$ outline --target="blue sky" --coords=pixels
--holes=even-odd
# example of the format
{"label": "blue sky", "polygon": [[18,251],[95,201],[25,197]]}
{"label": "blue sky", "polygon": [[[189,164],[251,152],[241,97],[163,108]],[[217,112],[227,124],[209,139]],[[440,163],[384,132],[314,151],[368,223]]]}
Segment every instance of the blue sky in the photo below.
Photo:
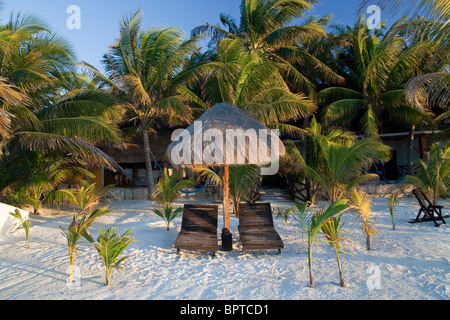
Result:
{"label": "blue sky", "polygon": [[[205,23],[215,24],[219,22],[219,13],[226,13],[235,18],[239,18],[239,10],[240,0],[129,0],[125,1],[89,0],[3,0],[4,8],[0,19],[7,20],[11,12],[17,13],[21,12],[34,14],[42,18],[51,28],[64,36],[72,45],[78,59],[86,61],[101,69],[100,61],[103,55],[118,36],[119,22],[124,15],[142,8],[144,14],[143,21],[144,29],[155,25],[165,27],[174,26],[179,28],[185,32],[187,38],[192,28]],[[311,14],[321,15],[333,14],[333,22],[352,24],[356,21],[356,12],[359,0],[322,0]],[[69,5],[76,5],[80,7],[81,13],[81,29],[68,30],[66,23],[70,15],[66,12]]]}

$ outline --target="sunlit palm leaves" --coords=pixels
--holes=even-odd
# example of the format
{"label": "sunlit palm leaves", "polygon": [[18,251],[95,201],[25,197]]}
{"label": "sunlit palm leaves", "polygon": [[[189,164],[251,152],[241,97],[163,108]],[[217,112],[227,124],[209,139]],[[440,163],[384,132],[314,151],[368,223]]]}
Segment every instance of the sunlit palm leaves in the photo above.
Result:
{"label": "sunlit palm leaves", "polygon": [[[7,146],[22,147],[34,150],[59,152],[64,156],[71,154],[93,163],[114,169],[114,162],[95,147],[99,144],[108,144],[121,145],[120,131],[104,116],[115,103],[111,100],[93,99],[92,93],[89,97],[80,95],[80,90],[89,87],[90,80],[78,75],[74,66],[74,56],[69,44],[62,38],[48,29],[48,27],[37,18],[32,16],[19,14],[11,17],[8,23],[0,28],[0,58],[2,62],[0,66],[0,93],[1,122],[10,124],[1,129],[1,145],[5,151],[11,151]],[[88,112],[84,106],[94,102],[98,108],[91,108]],[[72,106],[67,108],[68,103]]]}
{"label": "sunlit palm leaves", "polygon": [[314,146],[315,152],[314,160],[308,164],[304,159],[296,145],[291,141],[286,141],[286,149],[297,165],[316,184],[327,198],[333,201],[339,199],[348,191],[362,182],[377,178],[377,175],[371,174],[363,174],[363,170],[365,166],[369,166],[377,161],[390,159],[390,148],[384,145],[375,138],[369,138],[356,141],[355,138],[348,137],[341,130],[333,131],[325,135],[320,125],[313,119],[311,126],[307,130]]}
{"label": "sunlit palm leaves", "polygon": [[347,70],[346,78],[348,87],[329,87],[318,93],[319,103],[324,106],[323,117],[326,122],[349,126],[354,121],[360,119],[361,129],[366,136],[377,137],[382,128],[380,124],[387,121],[400,123],[419,124],[423,119],[431,123],[430,113],[422,108],[415,107],[407,103],[406,98],[405,83],[425,66],[427,61],[432,55],[432,45],[427,41],[416,43],[408,47],[405,39],[395,32],[396,28],[402,21],[397,22],[382,39],[378,32],[370,33],[362,17],[353,29],[347,28],[345,35],[349,42],[349,47],[339,55],[343,70]]}
{"label": "sunlit palm leaves", "polygon": [[224,39],[239,39],[241,45],[246,52],[256,53],[265,61],[276,62],[276,66],[286,83],[308,96],[315,95],[316,86],[311,78],[317,78],[334,83],[341,83],[343,78],[335,73],[330,67],[310,51],[310,42],[318,43],[320,39],[325,38],[327,34],[325,28],[329,21],[328,17],[319,18],[315,16],[307,18],[300,22],[313,7],[316,1],[295,0],[291,1],[271,0],[242,0],[240,7],[240,23],[227,14],[221,14],[220,18],[223,26],[206,24],[193,29],[192,35],[208,34],[212,39],[210,47],[214,46],[212,52],[218,52],[218,44]]}
{"label": "sunlit palm leaves", "polygon": [[322,211],[314,212],[308,207],[308,203],[301,205],[298,203],[294,218],[298,223],[305,241],[307,245],[310,287],[314,289],[314,279],[312,269],[312,255],[313,245],[316,239],[317,234],[328,220],[329,219],[334,216],[342,213],[351,207],[348,203],[348,199],[343,199],[336,201]]}
{"label": "sunlit palm leaves", "polygon": [[202,70],[204,82],[204,98],[210,106],[222,102],[227,102],[240,108],[259,121],[267,125],[291,134],[298,134],[298,129],[286,123],[291,120],[296,120],[313,113],[316,109],[315,104],[304,95],[292,93],[286,85],[280,73],[276,62],[263,60],[257,52],[247,52],[243,47],[240,39],[224,39],[218,44],[216,57],[214,61],[204,63],[198,68]]}
{"label": "sunlit palm leaves", "polygon": [[433,144],[427,155],[426,159],[421,159],[417,161],[418,170],[415,176],[406,175],[406,179],[415,186],[420,188],[429,198],[435,205],[439,197],[448,195],[450,188],[450,144],[448,141],[441,149],[437,144]]}
{"label": "sunlit palm leaves", "polygon": [[106,286],[110,286],[111,282],[111,274],[112,270],[123,271],[126,266],[124,263],[127,258],[122,256],[123,251],[125,250],[134,239],[130,234],[133,229],[127,230],[124,234],[120,235],[117,233],[119,229],[115,228],[110,228],[106,230],[100,230],[99,235],[96,242],[93,243],[99,255],[104,268],[105,274],[105,282]]}

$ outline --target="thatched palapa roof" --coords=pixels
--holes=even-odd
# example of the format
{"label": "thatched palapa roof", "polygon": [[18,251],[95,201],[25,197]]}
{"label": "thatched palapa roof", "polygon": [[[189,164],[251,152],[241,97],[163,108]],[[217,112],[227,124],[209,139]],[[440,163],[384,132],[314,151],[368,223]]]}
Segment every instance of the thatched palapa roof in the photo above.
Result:
{"label": "thatched palapa roof", "polygon": [[[220,103],[209,109],[174,140],[167,149],[167,155],[170,162],[174,165],[184,167],[202,166],[207,165],[254,164],[260,166],[273,162],[284,155],[286,150],[278,135],[240,109],[227,103]],[[184,154],[188,145],[190,153]],[[278,148],[278,156],[275,154]],[[179,159],[183,158],[182,164]]]}

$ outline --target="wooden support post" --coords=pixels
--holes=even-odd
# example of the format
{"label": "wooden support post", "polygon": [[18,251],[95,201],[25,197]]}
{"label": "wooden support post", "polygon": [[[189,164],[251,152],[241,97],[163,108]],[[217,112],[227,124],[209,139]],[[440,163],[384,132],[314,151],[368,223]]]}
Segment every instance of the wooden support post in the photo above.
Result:
{"label": "wooden support post", "polygon": [[232,235],[230,231],[230,225],[229,192],[229,165],[225,165],[223,175],[223,215],[224,225],[222,231],[222,250],[227,251],[232,251]]}
{"label": "wooden support post", "polygon": [[230,230],[230,222],[229,217],[230,219],[229,200],[229,165],[225,165],[224,167],[223,178],[223,201],[224,221],[224,228]]}

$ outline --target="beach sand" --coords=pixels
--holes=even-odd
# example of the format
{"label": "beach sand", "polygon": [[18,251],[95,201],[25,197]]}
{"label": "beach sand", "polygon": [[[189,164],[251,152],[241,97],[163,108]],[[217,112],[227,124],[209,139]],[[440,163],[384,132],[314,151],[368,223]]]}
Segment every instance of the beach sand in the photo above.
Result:
{"label": "beach sand", "polygon": [[[386,199],[373,198],[372,206],[379,235],[372,240],[373,251],[366,250],[365,237],[354,214],[346,213],[349,233],[347,237],[350,241],[342,262],[345,280],[349,283],[349,287],[343,288],[339,286],[339,275],[334,253],[328,243],[322,240],[315,243],[313,251],[313,269],[316,288],[309,288],[309,279],[306,246],[302,239],[299,226],[290,218],[286,227],[282,218],[274,218],[275,226],[285,244],[285,248],[280,255],[276,250],[248,251],[246,255],[242,255],[237,228],[238,220],[232,216],[231,223],[234,250],[229,252],[217,251],[214,257],[208,252],[182,251],[178,256],[173,246],[181,224],[181,215],[172,222],[170,231],[166,230],[165,222],[151,211],[152,204],[147,201],[112,201],[110,207],[114,212],[95,221],[90,230],[95,239],[100,228],[118,227],[121,234],[132,228],[135,241],[125,250],[127,269],[121,273],[113,271],[111,287],[105,287],[103,272],[98,256],[92,245],[84,240],[80,246],[81,251],[75,261],[79,277],[76,287],[67,286],[67,274],[68,260],[66,241],[60,227],[67,228],[72,218],[70,210],[59,214],[31,215],[30,249],[26,249],[23,229],[0,237],[0,299],[5,300],[91,300],[102,299],[135,300],[147,299],[156,300],[328,300],[448,300],[450,296],[450,223],[436,228],[432,222],[412,224],[407,222],[416,217],[419,207],[414,198],[402,198],[395,208],[396,231],[392,230],[391,218]],[[273,202],[272,207],[286,208],[294,203],[282,202]],[[222,225],[221,206],[219,212],[218,241]],[[441,204],[450,207],[450,200],[442,200]],[[323,235],[319,234],[317,238],[323,240]],[[450,213],[447,208],[443,214]]]}

